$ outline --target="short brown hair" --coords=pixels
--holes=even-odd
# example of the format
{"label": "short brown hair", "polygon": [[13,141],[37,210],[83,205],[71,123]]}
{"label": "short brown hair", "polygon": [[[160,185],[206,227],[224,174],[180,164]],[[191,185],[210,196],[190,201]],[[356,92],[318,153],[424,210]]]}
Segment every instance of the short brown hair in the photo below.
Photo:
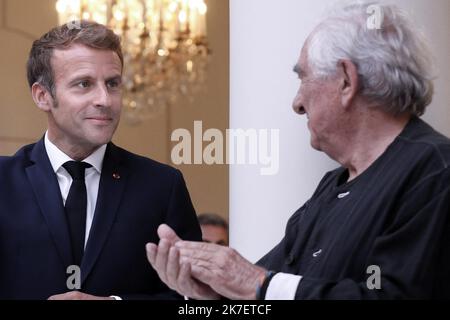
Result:
{"label": "short brown hair", "polygon": [[120,37],[104,25],[89,21],[80,21],[75,23],[62,25],[54,28],[33,43],[29,56],[27,64],[27,75],[30,89],[34,83],[38,82],[44,86],[53,96],[55,92],[54,75],[51,64],[51,60],[54,49],[65,49],[74,44],[81,44],[95,49],[110,50],[114,51],[119,57],[123,66],[123,56],[120,41]]}
{"label": "short brown hair", "polygon": [[203,213],[199,215],[198,216],[198,221],[200,225],[210,225],[223,228],[228,231],[228,224],[225,219],[218,215],[219,214],[211,213]]}

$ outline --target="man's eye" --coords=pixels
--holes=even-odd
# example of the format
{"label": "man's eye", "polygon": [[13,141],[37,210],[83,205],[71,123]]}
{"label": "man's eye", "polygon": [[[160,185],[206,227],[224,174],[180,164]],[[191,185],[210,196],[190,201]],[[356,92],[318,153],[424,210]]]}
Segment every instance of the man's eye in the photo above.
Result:
{"label": "man's eye", "polygon": [[77,84],[77,86],[81,88],[88,88],[90,85],[89,81],[82,81]]}
{"label": "man's eye", "polygon": [[107,84],[108,87],[112,88],[116,88],[120,86],[120,82],[116,80],[111,80],[113,81],[108,81]]}

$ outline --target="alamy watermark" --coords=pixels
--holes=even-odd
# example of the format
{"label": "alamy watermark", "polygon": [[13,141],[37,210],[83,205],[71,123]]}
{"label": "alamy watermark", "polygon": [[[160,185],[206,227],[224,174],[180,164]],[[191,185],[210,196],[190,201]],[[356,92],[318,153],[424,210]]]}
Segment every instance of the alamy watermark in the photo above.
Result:
{"label": "alamy watermark", "polygon": [[366,284],[368,289],[371,290],[380,290],[381,288],[381,268],[377,265],[371,265],[367,267],[366,273],[371,275],[367,278]]}
{"label": "alamy watermark", "polygon": [[383,10],[380,5],[376,5],[374,4],[367,7],[366,13],[370,15],[367,20],[367,28],[370,30],[374,30],[374,29],[378,30],[382,27],[384,19],[384,15]]}
{"label": "alamy watermark", "polygon": [[[171,159],[173,163],[177,165],[184,164],[205,164],[209,165],[218,164],[239,164],[260,165],[260,175],[274,175],[278,173],[279,167],[279,129],[226,129],[225,135],[221,130],[214,128],[210,128],[203,132],[203,125],[202,121],[194,121],[194,131],[192,135],[189,130],[182,128],[175,129],[171,135],[171,142],[179,142],[171,149]],[[205,142],[208,144],[204,147]]]}
{"label": "alamy watermark", "polygon": [[69,290],[80,290],[81,288],[81,270],[79,266],[75,265],[71,265],[67,267],[66,272],[69,276],[66,281],[66,285]]}

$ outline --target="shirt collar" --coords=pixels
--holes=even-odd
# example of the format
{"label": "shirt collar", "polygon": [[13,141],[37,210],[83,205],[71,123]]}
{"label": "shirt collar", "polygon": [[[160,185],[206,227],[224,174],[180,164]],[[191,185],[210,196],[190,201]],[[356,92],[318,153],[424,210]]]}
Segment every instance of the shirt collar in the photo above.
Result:
{"label": "shirt collar", "polygon": [[[75,161],[62,151],[54,144],[48,139],[48,131],[45,134],[44,142],[46,151],[53,169],[55,173],[62,167],[62,165],[68,161]],[[98,173],[101,173],[102,167],[107,145],[104,144],[82,161],[88,163],[93,166]]]}

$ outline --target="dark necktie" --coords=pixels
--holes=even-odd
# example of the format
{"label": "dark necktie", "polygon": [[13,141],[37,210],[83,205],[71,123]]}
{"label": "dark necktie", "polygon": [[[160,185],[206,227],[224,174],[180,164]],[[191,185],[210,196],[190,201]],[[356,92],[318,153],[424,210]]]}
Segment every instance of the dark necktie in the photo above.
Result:
{"label": "dark necktie", "polygon": [[84,251],[86,221],[87,199],[87,195],[85,181],[85,169],[92,166],[86,162],[69,161],[62,165],[71,176],[73,180],[65,204],[65,211],[67,218],[72,248],[73,261],[76,266],[81,266],[81,262]]}

